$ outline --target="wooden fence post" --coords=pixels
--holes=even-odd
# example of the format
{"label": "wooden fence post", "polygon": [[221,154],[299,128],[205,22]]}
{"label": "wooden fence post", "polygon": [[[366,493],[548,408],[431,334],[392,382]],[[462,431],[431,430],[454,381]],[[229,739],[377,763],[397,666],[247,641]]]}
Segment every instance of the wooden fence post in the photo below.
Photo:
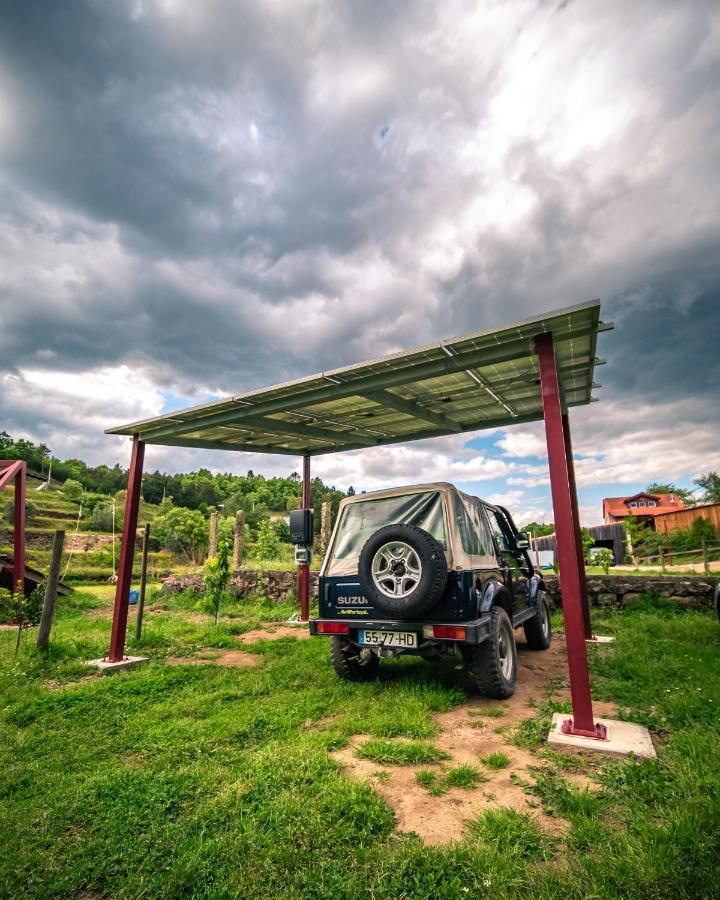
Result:
{"label": "wooden fence post", "polygon": [[59,574],[65,534],[64,530],[57,530],[54,535],[49,569],[44,598],[43,608],[40,621],[36,643],[37,649],[43,651],[48,648],[57,593]]}
{"label": "wooden fence post", "polygon": [[213,557],[217,555],[217,543],[218,515],[216,510],[213,510],[210,515],[209,530],[209,537],[208,558]]}
{"label": "wooden fence post", "polygon": [[321,520],[320,543],[320,554],[323,559],[330,541],[331,529],[331,503],[328,501],[324,501],[321,506]]}
{"label": "wooden fence post", "polygon": [[703,561],[704,570],[705,574],[709,574],[709,560],[707,546],[704,537],[701,542]]}
{"label": "wooden fence post", "polygon": [[234,532],[233,553],[233,569],[236,570],[240,568],[243,559],[244,551],[244,538],[245,516],[245,511],[241,509],[236,512]]}
{"label": "wooden fence post", "polygon": [[150,530],[150,524],[146,523],[144,529],[141,568],[141,578],[138,605],[135,628],[135,640],[139,641],[141,636],[146,588],[148,553],[148,546]]}
{"label": "wooden fence post", "polygon": [[664,574],[666,570],[665,565],[665,560],[664,551],[663,547],[659,547],[658,552],[661,570]]}

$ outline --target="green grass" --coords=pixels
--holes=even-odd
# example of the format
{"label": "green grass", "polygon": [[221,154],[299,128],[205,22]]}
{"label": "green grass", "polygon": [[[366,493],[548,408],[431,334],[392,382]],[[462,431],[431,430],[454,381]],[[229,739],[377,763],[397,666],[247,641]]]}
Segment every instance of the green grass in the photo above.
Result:
{"label": "green grass", "polygon": [[[469,824],[463,840],[446,846],[425,846],[417,837],[395,831],[393,812],[366,782],[344,776],[329,753],[360,733],[377,746],[429,746],[437,731],[433,713],[450,710],[465,698],[465,681],[451,664],[384,660],[378,683],[351,685],[334,677],[325,639],[263,641],[242,647],[262,657],[257,668],[167,667],[167,655],[188,656],[205,647],[237,647],[236,634],[287,616],[293,607],[256,601],[235,605],[218,628],[170,598],[167,612],[149,613],[142,642],[128,641],[128,651],[150,654],[150,664],[115,677],[89,677],[83,661],[106,653],[111,622],[97,614],[112,603],[112,587],[61,597],[49,654],[35,654],[33,630],[25,633],[18,658],[13,658],[14,633],[0,634],[0,897],[290,897],[457,898],[486,896],[687,898],[719,896],[720,795],[720,628],[711,613],[676,612],[651,606],[593,616],[596,630],[616,635],[616,644],[590,652],[595,697],[619,703],[623,717],[648,724],[659,744],[658,761],[603,760],[591,765],[597,789],[580,788],[563,778],[574,764],[546,750],[545,737],[552,703],[540,708],[514,735],[537,753],[537,785],[523,772],[530,800],[570,824],[558,845],[525,814],[495,808]],[[427,788],[444,784],[451,770],[434,765]]]}
{"label": "green grass", "polygon": [[395,765],[411,765],[435,762],[448,758],[447,754],[427,742],[411,741],[393,741],[378,739],[365,741],[355,752],[359,757],[372,760],[379,763]]}
{"label": "green grass", "polygon": [[496,718],[502,717],[506,711],[504,707],[492,706],[478,710],[476,714],[483,717]]}
{"label": "green grass", "polygon": [[487,777],[475,767],[467,764],[463,764],[443,771],[421,770],[416,773],[416,781],[427,789],[430,794],[437,796],[444,794],[451,788],[458,788],[471,789],[483,782],[488,781]]}
{"label": "green grass", "polygon": [[505,752],[497,751],[492,753],[488,754],[481,758],[482,763],[489,768],[497,770],[507,767],[511,761]]}

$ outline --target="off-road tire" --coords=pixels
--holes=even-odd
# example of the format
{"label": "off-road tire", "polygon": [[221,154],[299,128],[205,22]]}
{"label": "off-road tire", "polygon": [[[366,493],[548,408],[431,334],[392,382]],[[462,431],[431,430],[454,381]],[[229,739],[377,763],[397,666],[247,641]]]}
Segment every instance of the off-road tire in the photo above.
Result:
{"label": "off-road tire", "polygon": [[378,656],[374,653],[363,662],[359,661],[360,649],[345,638],[338,636],[331,636],[331,659],[336,673],[343,679],[354,682],[367,682],[375,680],[378,676],[380,663]]}
{"label": "off-road tire", "polygon": [[[461,649],[464,660],[480,692],[488,697],[496,699],[507,699],[514,693],[517,673],[517,653],[511,620],[503,608],[496,606],[490,612],[491,621],[489,639],[478,645],[465,645]],[[502,634],[512,659],[511,670],[508,674],[503,672],[503,659],[500,654],[500,638]]]}
{"label": "off-road tire", "polygon": [[[428,532],[418,527],[404,524],[383,526],[372,534],[363,547],[360,555],[358,567],[358,579],[364,595],[377,611],[394,619],[407,620],[419,617],[435,605],[443,596],[448,580],[447,560],[441,544]],[[412,592],[403,597],[393,598],[380,591],[373,580],[372,563],[377,552],[385,545],[396,541],[410,545],[415,552],[421,564],[421,577]]]}
{"label": "off-road tire", "polygon": [[552,629],[549,606],[545,593],[540,590],[534,616],[523,624],[524,631],[528,647],[533,650],[545,650],[549,648],[552,640]]}

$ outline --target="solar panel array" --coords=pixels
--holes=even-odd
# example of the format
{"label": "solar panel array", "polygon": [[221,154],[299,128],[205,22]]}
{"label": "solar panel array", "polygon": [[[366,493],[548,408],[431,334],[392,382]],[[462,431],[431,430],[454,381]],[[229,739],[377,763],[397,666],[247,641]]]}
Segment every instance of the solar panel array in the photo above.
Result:
{"label": "solar panel array", "polygon": [[553,335],[559,379],[565,405],[572,408],[592,401],[594,367],[602,361],[595,357],[597,333],[610,327],[600,322],[600,303],[596,301],[526,319],[499,329],[483,331],[242,394],[107,430],[113,434],[139,435],[144,442],[176,446],[302,455],[313,455],[409,441],[542,419],[542,400],[533,337],[549,331]]}

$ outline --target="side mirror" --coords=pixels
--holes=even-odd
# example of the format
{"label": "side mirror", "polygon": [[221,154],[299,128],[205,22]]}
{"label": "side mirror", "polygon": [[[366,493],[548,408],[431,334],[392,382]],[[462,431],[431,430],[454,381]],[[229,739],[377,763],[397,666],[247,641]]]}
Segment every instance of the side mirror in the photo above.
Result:
{"label": "side mirror", "polygon": [[517,532],[515,539],[515,544],[518,550],[525,550],[530,548],[530,540],[528,534],[524,532]]}

